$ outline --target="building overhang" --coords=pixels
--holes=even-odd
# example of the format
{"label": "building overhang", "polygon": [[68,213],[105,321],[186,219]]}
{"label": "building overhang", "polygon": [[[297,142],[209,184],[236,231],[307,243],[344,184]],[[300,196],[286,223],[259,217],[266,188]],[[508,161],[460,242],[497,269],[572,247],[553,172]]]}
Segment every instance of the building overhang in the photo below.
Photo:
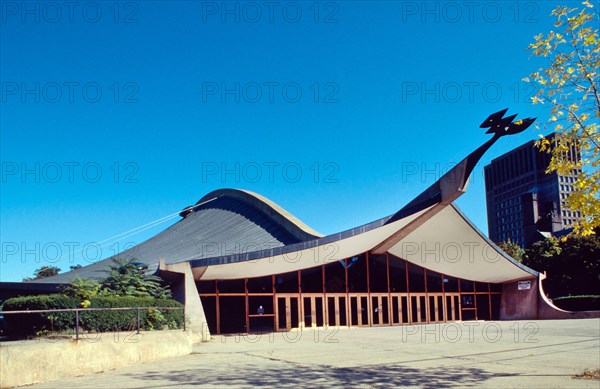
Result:
{"label": "building overhang", "polygon": [[[500,283],[536,277],[538,273],[518,263],[504,253],[473,225],[453,203],[426,220],[387,250],[391,254],[415,264],[443,274],[475,281]],[[411,229],[411,223],[428,213],[430,207],[386,225],[387,218],[337,234],[299,244],[255,252],[195,260],[190,261],[197,278],[203,280],[222,280],[264,276],[300,270],[350,258],[372,250],[391,237],[406,229]]]}

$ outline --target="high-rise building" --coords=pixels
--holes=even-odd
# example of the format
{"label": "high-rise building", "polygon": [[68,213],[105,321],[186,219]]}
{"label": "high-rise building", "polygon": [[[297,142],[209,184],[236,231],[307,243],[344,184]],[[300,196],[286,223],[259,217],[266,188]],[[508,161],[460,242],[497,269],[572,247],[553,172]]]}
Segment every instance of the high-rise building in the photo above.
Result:
{"label": "high-rise building", "polygon": [[[566,205],[565,200],[572,191],[578,172],[574,171],[569,175],[560,175],[555,172],[551,174],[546,173],[552,155],[536,148],[532,140],[494,159],[484,170],[485,178],[489,237],[496,243],[510,240],[527,248],[533,243],[551,235],[559,234],[565,230],[571,228],[573,224],[580,216],[578,212],[571,211]],[[566,157],[573,160],[580,155],[572,150]],[[551,134],[546,138],[553,139],[555,134]]]}

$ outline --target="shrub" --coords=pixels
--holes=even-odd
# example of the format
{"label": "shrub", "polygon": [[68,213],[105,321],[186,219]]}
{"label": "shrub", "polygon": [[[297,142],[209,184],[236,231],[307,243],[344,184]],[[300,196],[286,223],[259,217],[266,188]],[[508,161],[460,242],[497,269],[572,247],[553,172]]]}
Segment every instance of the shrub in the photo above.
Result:
{"label": "shrub", "polygon": [[[55,313],[8,314],[4,315],[7,329],[7,336],[23,338],[52,331],[61,331],[65,329],[74,327],[75,319],[75,314],[72,312],[57,312]],[[4,302],[2,310],[6,311],[41,310],[79,308],[79,299],[57,294],[51,295],[43,295],[19,297],[9,299]]]}
{"label": "shrub", "polygon": [[552,302],[558,307],[565,310],[570,311],[587,311],[600,310],[600,295],[583,295],[581,296],[573,296],[561,297],[553,299]]}
{"label": "shrub", "polygon": [[[81,323],[83,327],[89,331],[111,331],[128,330],[136,328],[137,318],[137,310],[120,310],[118,311],[96,311],[82,312],[81,317]],[[147,297],[115,296],[98,296],[90,299],[90,308],[144,307],[182,307],[182,305],[174,300],[158,299]],[[174,329],[183,327],[183,317],[182,310],[166,310],[156,313],[157,310],[145,310],[140,310],[140,328],[147,330],[169,328]]]}
{"label": "shrub", "polygon": [[83,279],[79,277],[70,282],[70,283],[62,287],[61,292],[66,295],[77,298],[83,301],[88,300],[92,297],[97,296],[100,288],[99,283],[92,279]]}
{"label": "shrub", "polygon": [[[21,338],[57,331],[72,331],[75,325],[75,313],[70,312],[58,313],[8,314],[5,318],[9,336]],[[99,311],[89,311],[81,310],[80,315],[80,325],[82,330],[93,332],[118,331],[131,330],[136,328],[137,310]],[[6,311],[23,310],[36,310],[80,308],[81,299],[55,294],[12,298],[7,300],[2,308]],[[96,296],[89,299],[89,308],[153,307],[183,307],[180,303],[173,300],[122,296]],[[167,328],[171,329],[182,328],[184,321],[182,310],[170,310],[140,309],[140,329],[144,330],[163,329]]]}

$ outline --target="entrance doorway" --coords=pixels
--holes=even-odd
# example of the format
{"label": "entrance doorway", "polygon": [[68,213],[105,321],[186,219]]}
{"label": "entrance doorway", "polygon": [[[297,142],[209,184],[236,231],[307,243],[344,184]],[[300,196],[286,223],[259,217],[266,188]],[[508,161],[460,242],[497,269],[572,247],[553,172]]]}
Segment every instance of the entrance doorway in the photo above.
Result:
{"label": "entrance doorway", "polygon": [[371,294],[371,318],[372,320],[371,325],[376,326],[390,325],[389,312],[389,298],[388,294]]}
{"label": "entrance doorway", "polygon": [[297,328],[299,325],[299,311],[298,296],[277,296],[277,301],[276,308],[277,306],[276,321],[276,331],[289,331],[293,328]]}
{"label": "entrance doorway", "polygon": [[324,301],[323,294],[317,294],[313,295],[309,294],[302,294],[303,306],[303,313],[304,327],[320,327],[324,326],[325,310],[325,306]]}
{"label": "entrance doorway", "polygon": [[348,324],[347,309],[348,311],[347,303],[347,299],[345,294],[341,295],[331,295],[327,294],[327,325],[339,327],[340,326],[347,326]]}

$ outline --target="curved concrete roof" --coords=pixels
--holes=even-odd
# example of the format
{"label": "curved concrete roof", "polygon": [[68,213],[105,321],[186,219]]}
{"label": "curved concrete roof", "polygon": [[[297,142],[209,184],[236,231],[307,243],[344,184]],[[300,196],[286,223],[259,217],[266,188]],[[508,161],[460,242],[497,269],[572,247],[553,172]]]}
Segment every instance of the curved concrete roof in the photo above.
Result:
{"label": "curved concrete roof", "polygon": [[[148,265],[151,272],[157,271],[161,258],[168,264],[190,262],[198,279],[230,279],[262,276],[308,268],[354,256],[375,249],[392,237],[406,231],[386,251],[423,267],[452,276],[483,282],[505,282],[537,276],[536,272],[516,262],[505,254],[479,231],[453,203],[433,212],[438,205],[431,205],[401,218],[391,215],[361,226],[327,236],[322,236],[274,203],[252,192],[230,189],[224,189],[209,193],[195,205],[184,210],[184,218],[164,231],[134,247],[119,254],[118,258],[134,258]],[[85,278],[103,278],[112,262],[111,257],[77,270],[34,281],[44,283],[65,283],[79,276]]]}
{"label": "curved concrete roof", "polygon": [[[152,238],[118,255],[121,258],[134,258],[148,265],[149,271],[156,271],[162,259],[166,265],[189,261],[196,279],[230,279],[261,276],[307,268],[350,257],[368,251],[381,254],[387,252],[432,270],[452,276],[483,282],[505,282],[538,276],[537,272],[515,262],[484,236],[460,211],[452,202],[466,191],[471,173],[481,157],[503,134],[497,133],[404,207],[394,214],[356,228],[327,236],[322,236],[270,200],[249,191],[230,189],[217,190],[206,195],[195,205],[184,209],[180,214],[185,218]],[[100,278],[104,275],[97,272],[110,267],[112,257],[74,271],[35,281],[53,283],[66,282],[78,276]]]}
{"label": "curved concrete roof", "polygon": [[[321,236],[275,203],[251,192],[232,189],[224,189],[212,192],[203,197],[184,218],[157,235],[117,255],[118,258],[136,258],[139,262],[147,264],[150,272],[156,270],[161,259],[167,264],[195,259],[243,253],[288,245],[317,238]],[[52,283],[68,282],[76,277],[89,278],[102,278],[106,276],[104,272],[112,263],[113,256],[76,270],[31,282]]]}
{"label": "curved concrete roof", "polygon": [[308,240],[317,237],[322,237],[323,235],[317,232],[287,211],[274,202],[265,197],[251,191],[239,189],[220,189],[209,193],[197,202],[196,206],[205,202],[223,196],[239,199],[251,204],[256,208],[270,217],[282,227],[302,240]]}

